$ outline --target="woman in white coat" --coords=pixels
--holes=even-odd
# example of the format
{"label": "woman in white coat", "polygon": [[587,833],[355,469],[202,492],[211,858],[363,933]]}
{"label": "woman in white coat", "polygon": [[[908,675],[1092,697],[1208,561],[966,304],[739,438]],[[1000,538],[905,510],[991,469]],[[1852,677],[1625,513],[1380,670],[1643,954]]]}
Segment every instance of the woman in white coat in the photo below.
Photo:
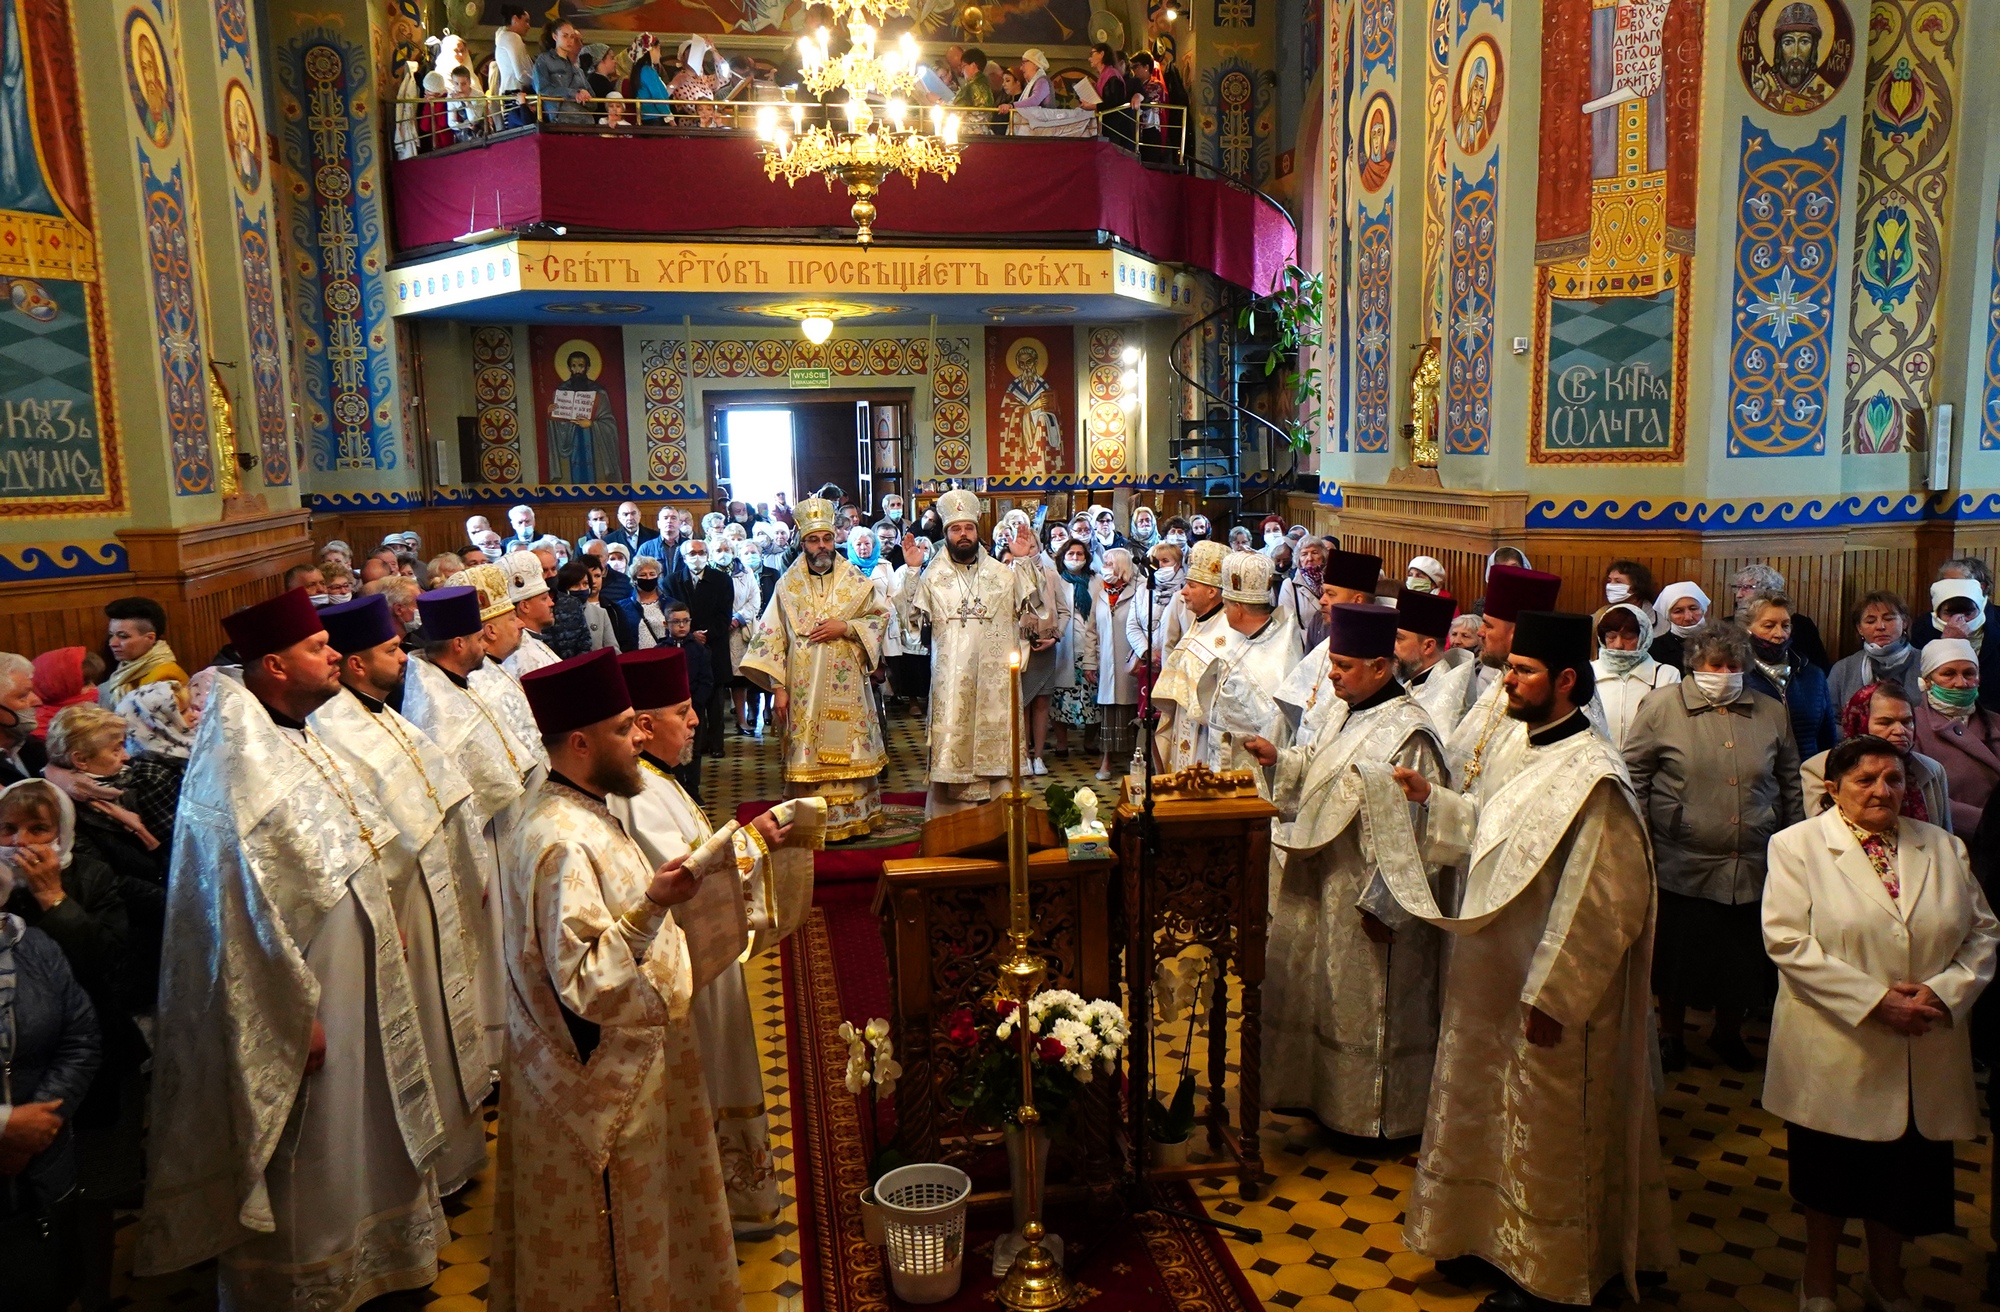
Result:
{"label": "woman in white coat", "polygon": [[1097,703],[1101,712],[1099,781],[1113,778],[1112,764],[1129,755],[1132,745],[1132,726],[1138,704],[1137,662],[1127,630],[1136,588],[1131,553],[1124,547],[1113,547],[1102,551],[1103,576],[1090,582],[1091,610],[1097,633]]}
{"label": "woman in white coat", "polygon": [[1763,1105],[1788,1123],[1790,1191],[1806,1217],[1807,1245],[1801,1289],[1801,1312],[1835,1312],[1837,1250],[1845,1220],[1859,1216],[1865,1224],[1869,1273],[1861,1292],[1867,1307],[1914,1312],[1901,1269],[1902,1241],[1953,1226],[1953,1142],[1980,1132],[1969,1044],[1971,1006],[1993,977],[2000,927],[1970,870],[1965,844],[1939,827],[1902,816],[1905,762],[1888,741],[1865,734],[1844,740],[1828,754],[1824,780],[1835,805],[1772,838],[1763,903],[1763,937],[1782,978],[1773,1018]]}

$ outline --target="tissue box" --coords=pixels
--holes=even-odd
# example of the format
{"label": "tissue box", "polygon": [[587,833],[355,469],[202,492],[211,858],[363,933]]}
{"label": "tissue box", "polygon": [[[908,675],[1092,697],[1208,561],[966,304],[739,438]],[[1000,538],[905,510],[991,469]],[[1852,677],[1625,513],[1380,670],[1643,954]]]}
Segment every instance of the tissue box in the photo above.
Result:
{"label": "tissue box", "polygon": [[1111,860],[1113,855],[1107,832],[1102,823],[1076,825],[1065,830],[1067,856],[1070,861]]}

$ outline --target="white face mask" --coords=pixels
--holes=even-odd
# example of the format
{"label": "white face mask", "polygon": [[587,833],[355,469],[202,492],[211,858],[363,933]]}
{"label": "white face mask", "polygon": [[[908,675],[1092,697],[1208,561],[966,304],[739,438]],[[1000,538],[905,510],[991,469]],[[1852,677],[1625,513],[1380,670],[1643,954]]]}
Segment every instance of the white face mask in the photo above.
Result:
{"label": "white face mask", "polygon": [[1186,534],[1177,530],[1167,534],[1166,540],[1173,543],[1185,546],[1187,539]]}
{"label": "white face mask", "polygon": [[1726,672],[1694,671],[1690,676],[1703,694],[1712,704],[1722,705],[1735,701],[1742,691],[1744,676],[1741,672]]}
{"label": "white face mask", "polygon": [[1949,620],[1944,616],[1934,613],[1933,622],[1942,633],[1948,622],[1955,622],[1963,625],[1965,633],[1969,635],[1982,629],[1986,620],[1985,610],[1982,606],[1969,617],[1960,615],[1954,616]]}
{"label": "white face mask", "polygon": [[687,553],[685,559],[690,572],[698,574],[706,569],[709,560],[706,553]]}
{"label": "white face mask", "polygon": [[1265,531],[1263,535],[1264,544],[1269,548],[1284,540],[1284,534],[1276,529]]}
{"label": "white face mask", "polygon": [[1405,585],[1408,589],[1415,592],[1426,593],[1434,591],[1436,585],[1429,575],[1418,572],[1412,572],[1406,576]]}
{"label": "white face mask", "polygon": [[1608,604],[1616,604],[1626,602],[1631,596],[1631,588],[1629,584],[1623,583],[1607,583],[1604,588]]}

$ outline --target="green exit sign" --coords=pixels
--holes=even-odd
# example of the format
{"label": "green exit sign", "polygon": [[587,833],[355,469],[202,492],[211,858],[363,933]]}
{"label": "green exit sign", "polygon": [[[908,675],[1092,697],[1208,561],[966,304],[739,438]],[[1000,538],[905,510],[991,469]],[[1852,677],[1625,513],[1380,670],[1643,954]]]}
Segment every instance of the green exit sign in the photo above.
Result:
{"label": "green exit sign", "polygon": [[789,370],[789,386],[794,389],[826,389],[831,387],[832,377],[830,367],[800,367]]}

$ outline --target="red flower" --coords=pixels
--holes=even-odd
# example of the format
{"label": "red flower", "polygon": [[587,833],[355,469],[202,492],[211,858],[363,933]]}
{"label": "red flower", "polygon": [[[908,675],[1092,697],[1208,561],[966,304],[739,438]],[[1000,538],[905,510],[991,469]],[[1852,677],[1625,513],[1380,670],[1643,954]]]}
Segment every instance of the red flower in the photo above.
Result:
{"label": "red flower", "polygon": [[948,1036],[952,1042],[962,1046],[970,1046],[976,1043],[978,1034],[972,1011],[968,1008],[953,1013],[947,1018]]}
{"label": "red flower", "polygon": [[1065,1055],[1067,1050],[1064,1044],[1052,1037],[1044,1037],[1040,1042],[1037,1049],[1037,1056],[1045,1063],[1054,1064],[1060,1062]]}
{"label": "red flower", "polygon": [[1014,1014],[1018,1009],[1019,1003],[1010,999],[1003,999],[998,1002],[997,1011],[999,1018],[1003,1021]]}

